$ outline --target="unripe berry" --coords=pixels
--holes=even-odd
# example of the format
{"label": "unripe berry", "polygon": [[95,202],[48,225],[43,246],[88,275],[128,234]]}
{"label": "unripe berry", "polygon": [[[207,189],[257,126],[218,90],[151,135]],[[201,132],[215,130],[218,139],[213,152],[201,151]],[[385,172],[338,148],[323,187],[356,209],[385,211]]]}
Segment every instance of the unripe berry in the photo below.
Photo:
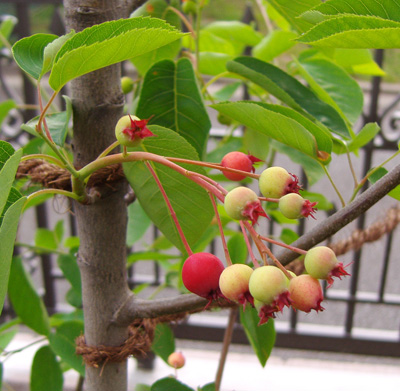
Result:
{"label": "unripe berry", "polygon": [[170,354],[167,360],[169,365],[174,368],[177,369],[181,368],[184,366],[185,362],[185,358],[182,353],[178,352],[173,352],[175,353]]}
{"label": "unripe berry", "polygon": [[313,309],[317,311],[322,311],[325,309],[320,305],[323,300],[323,294],[321,286],[318,280],[309,275],[301,275],[291,279],[289,286],[289,296],[292,306],[297,309],[308,313]]}
{"label": "unripe berry", "polygon": [[223,295],[228,299],[241,304],[245,306],[247,301],[253,304],[253,299],[249,292],[249,280],[252,273],[253,269],[247,265],[243,264],[233,264],[224,269],[220,276],[219,283],[220,289]]}
{"label": "unripe berry", "polygon": [[135,116],[126,115],[120,118],[116,125],[115,130],[115,134],[117,139],[121,145],[129,147],[134,147],[140,144],[143,139],[151,136],[155,136],[147,127],[148,120],[141,120]]}
{"label": "unripe berry", "polygon": [[134,84],[132,79],[130,77],[126,76],[125,76],[121,78],[121,87],[124,94],[126,94],[130,93],[133,89]]}
{"label": "unripe berry", "polygon": [[296,176],[289,173],[282,167],[269,167],[261,173],[259,180],[259,188],[264,197],[278,199],[284,195],[290,193],[297,193],[300,188],[298,184],[298,179]]}
{"label": "unripe berry", "polygon": [[182,5],[182,11],[186,14],[194,14],[194,16],[197,12],[197,6],[195,1],[191,0],[183,0]]}
{"label": "unripe berry", "polygon": [[[261,160],[251,155],[248,155],[241,152],[236,151],[228,153],[224,156],[221,162],[221,166],[238,170],[244,171],[249,173],[255,171],[253,164],[261,161]],[[238,173],[226,171],[223,171],[223,175],[227,178],[233,181],[240,181],[246,178],[246,175]]]}
{"label": "unripe berry", "polygon": [[306,217],[310,216],[314,218],[313,214],[317,210],[313,207],[317,204],[316,202],[312,203],[308,200],[304,199],[303,197],[296,193],[290,193],[283,196],[279,199],[279,208],[282,214],[286,217],[290,219],[298,219],[302,217]]}
{"label": "unripe berry", "polygon": [[270,304],[282,293],[287,290],[287,279],[284,273],[278,268],[274,266],[262,266],[255,269],[252,274],[250,278],[249,285],[249,290],[252,296],[256,299],[266,304]]}
{"label": "unripe berry", "polygon": [[306,270],[308,274],[315,278],[320,279],[324,279],[328,281],[329,286],[331,286],[333,282],[333,277],[337,277],[341,280],[341,276],[350,275],[344,270],[343,263],[339,262],[338,261],[334,252],[329,247],[323,246],[319,246],[308,250],[304,260],[304,265]]}
{"label": "unripe berry", "polygon": [[267,217],[266,212],[262,209],[260,200],[258,198],[257,194],[252,190],[248,188],[244,187],[237,187],[229,192],[225,197],[224,205],[227,215],[236,220],[251,220],[254,225],[257,221],[259,216],[263,216]]}
{"label": "unripe berry", "polygon": [[185,286],[189,291],[198,295],[199,296],[209,299],[209,305],[213,299],[217,299],[222,296],[219,286],[219,279],[221,274],[224,269],[224,266],[220,259],[214,255],[209,253],[196,253],[189,256],[184,263],[182,270],[182,279]]}

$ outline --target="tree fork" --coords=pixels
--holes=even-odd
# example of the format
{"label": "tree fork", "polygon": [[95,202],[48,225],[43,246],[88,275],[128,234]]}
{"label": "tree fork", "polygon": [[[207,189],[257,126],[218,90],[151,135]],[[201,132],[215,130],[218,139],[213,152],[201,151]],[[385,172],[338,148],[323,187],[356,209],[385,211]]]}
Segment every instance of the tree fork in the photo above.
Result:
{"label": "tree fork", "polygon": [[[101,195],[100,200],[92,205],[82,205],[78,203],[74,205],[80,242],[78,259],[82,280],[82,295],[85,324],[85,341],[88,346],[120,346],[128,336],[128,328],[111,322],[113,314],[130,293],[126,280],[126,235],[127,213],[124,198],[127,188],[125,180],[112,188],[104,187],[97,189]],[[120,84],[120,63],[74,79],[70,84],[73,106],[74,130],[73,147],[75,167],[81,167],[93,160],[107,147],[115,141],[114,128],[117,121],[122,115],[124,102]],[[80,31],[93,25],[127,16],[127,1],[121,0],[64,0],[66,26],[68,30]],[[90,391],[127,391],[127,366],[126,361],[121,363],[105,363],[97,368],[86,366],[85,390]]]}

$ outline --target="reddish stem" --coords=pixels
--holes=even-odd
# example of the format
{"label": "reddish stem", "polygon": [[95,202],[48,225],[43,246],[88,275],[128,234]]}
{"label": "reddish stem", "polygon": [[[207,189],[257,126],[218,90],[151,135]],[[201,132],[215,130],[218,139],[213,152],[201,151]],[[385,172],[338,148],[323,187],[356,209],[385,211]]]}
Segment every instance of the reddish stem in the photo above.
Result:
{"label": "reddish stem", "polygon": [[251,258],[254,266],[257,268],[260,267],[260,266],[253,252],[246,232],[245,227],[242,221],[240,221],[240,225],[245,241],[247,247]]}
{"label": "reddish stem", "polygon": [[258,197],[260,201],[266,201],[270,202],[279,203],[279,199],[273,198],[262,197]]}
{"label": "reddish stem", "polygon": [[273,244],[289,249],[302,255],[308,254],[307,253],[307,251],[281,242],[275,240],[270,238],[259,235],[258,236],[259,238]]}
{"label": "reddish stem", "polygon": [[145,163],[150,172],[155,180],[160,190],[169,210],[171,214],[172,219],[173,219],[177,229],[180,237],[187,252],[189,256],[193,254],[193,253],[189,245],[183,232],[174,210],[164,189],[158,177],[150,163],[147,160]]}
{"label": "reddish stem", "polygon": [[208,193],[210,197],[214,210],[218,225],[224,250],[226,260],[228,265],[232,265],[232,263],[228,249],[223,229],[222,222],[221,222],[216,203],[214,197],[215,196],[210,193]]}

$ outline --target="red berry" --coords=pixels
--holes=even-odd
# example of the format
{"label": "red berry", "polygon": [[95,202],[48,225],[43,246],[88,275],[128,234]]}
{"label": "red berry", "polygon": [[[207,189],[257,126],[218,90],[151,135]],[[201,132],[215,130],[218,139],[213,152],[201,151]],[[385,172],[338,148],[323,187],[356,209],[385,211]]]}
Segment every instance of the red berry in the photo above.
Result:
{"label": "red berry", "polygon": [[218,299],[218,297],[223,297],[219,287],[219,279],[221,274],[224,269],[224,266],[220,259],[214,255],[209,253],[196,253],[189,256],[184,263],[182,270],[182,279],[185,286],[189,291],[207,299],[209,299],[209,305],[212,300]]}
{"label": "red berry", "polygon": [[309,275],[301,275],[291,279],[289,285],[289,296],[292,306],[297,309],[308,313],[313,309],[317,311],[322,311],[325,309],[320,305],[323,300],[323,294],[321,286],[318,280]]}
{"label": "red berry", "polygon": [[[261,161],[261,160],[251,155],[236,151],[229,153],[225,155],[221,162],[221,166],[238,170],[244,171],[249,173],[255,171],[253,164]],[[223,175],[227,178],[233,181],[240,181],[246,178],[246,174],[234,173],[236,172],[223,171]]]}

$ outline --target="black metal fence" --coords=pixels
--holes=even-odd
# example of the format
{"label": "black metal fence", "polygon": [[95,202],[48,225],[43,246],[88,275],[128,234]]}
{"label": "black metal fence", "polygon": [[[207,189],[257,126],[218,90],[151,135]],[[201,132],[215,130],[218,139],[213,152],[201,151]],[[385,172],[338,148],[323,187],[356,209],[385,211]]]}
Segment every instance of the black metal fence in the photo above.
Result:
{"label": "black metal fence", "polygon": [[[334,288],[325,291],[328,310],[318,316],[311,314],[305,316],[290,310],[275,321],[278,332],[276,346],[284,347],[400,357],[400,285],[398,281],[400,274],[400,265],[397,261],[400,250],[399,231],[395,228],[380,239],[347,253],[345,263],[352,263],[350,267],[351,277],[334,284]],[[360,176],[398,149],[397,143],[400,133],[396,127],[400,117],[400,95],[391,87],[391,92],[386,90],[379,77],[373,77],[370,83],[364,83],[367,103],[360,128],[366,122],[378,122],[384,131],[360,153],[357,170]],[[1,3],[16,15],[19,21],[16,31],[19,38],[31,34],[30,7],[40,4],[46,4],[52,7],[52,17],[49,24],[50,30],[57,34],[62,34],[61,0],[38,0],[34,1],[8,0]],[[35,89],[22,73],[15,75],[7,49],[0,52],[0,95],[4,98],[16,98],[15,85],[25,104],[36,104]],[[175,333],[178,338],[213,341],[222,341],[224,329],[224,312],[214,315],[207,315],[200,320],[194,316],[187,322],[175,327]],[[52,257],[48,255],[32,256],[34,260],[41,260],[33,269],[42,273],[43,299],[50,313],[57,312],[62,302],[60,287],[63,281]],[[387,198],[333,238],[333,242],[346,239],[355,231],[361,232],[380,220],[388,219],[387,210],[397,206],[398,202]],[[3,127],[1,137],[14,143],[20,138],[19,125],[37,114],[30,109],[15,111],[8,117]],[[36,208],[33,227],[49,227],[54,214],[50,205],[42,205]],[[162,272],[155,261],[149,269],[146,263],[145,280],[153,286],[160,285]],[[144,281],[139,264],[128,272],[132,287]],[[245,334],[238,323],[233,336],[233,343],[248,343]],[[340,162],[331,169],[340,182],[344,166]],[[263,227],[267,234],[276,234],[280,228],[271,223]],[[384,51],[376,50],[374,58],[382,66],[384,59]],[[300,235],[309,227],[303,222],[296,228]],[[71,235],[75,233],[73,218],[67,219]],[[153,227],[149,233],[150,240],[158,235]],[[11,308],[6,305],[2,317],[6,317]],[[320,188],[323,193],[328,186],[322,181]],[[392,209],[391,215],[399,216],[399,210]],[[213,250],[219,252],[218,246],[214,244]],[[319,191],[318,186],[312,190]]]}

